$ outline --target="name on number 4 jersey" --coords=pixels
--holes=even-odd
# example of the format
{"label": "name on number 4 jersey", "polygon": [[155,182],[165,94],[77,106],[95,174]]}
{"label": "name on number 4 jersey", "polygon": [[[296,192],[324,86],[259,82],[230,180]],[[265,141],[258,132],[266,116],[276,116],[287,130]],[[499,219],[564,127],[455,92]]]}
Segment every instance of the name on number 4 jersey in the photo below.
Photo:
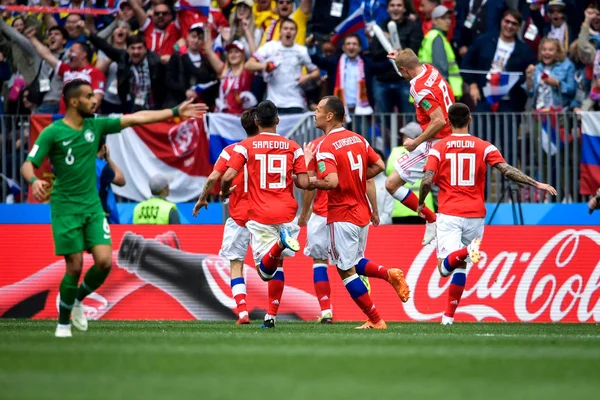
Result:
{"label": "name on number 4 jersey", "polygon": [[487,165],[493,166],[506,161],[495,146],[486,141],[468,134],[458,134],[454,133],[436,143],[430,151],[424,171],[430,170],[435,172],[434,182],[440,187],[439,198],[439,212],[443,214],[471,218],[483,218],[486,214],[484,199],[484,193],[486,182]]}
{"label": "name on number 4 jersey", "polygon": [[328,223],[337,222],[349,222],[358,226],[365,226],[369,224],[371,217],[371,210],[366,195],[367,167],[377,161],[379,157],[363,137],[343,128],[339,128],[331,131],[319,145],[317,155],[317,173],[320,180],[332,173],[338,173],[338,186],[334,189],[328,191],[328,202],[327,219]]}
{"label": "name on number 4 jersey", "polygon": [[240,172],[247,164],[248,182],[248,220],[270,225],[292,222],[295,217],[298,205],[294,197],[293,189],[294,185],[293,175],[306,173],[306,168],[304,154],[299,145],[293,141],[274,133],[261,133],[253,137],[245,139],[234,147],[234,153],[226,165]]}
{"label": "name on number 4 jersey", "polygon": [[448,109],[455,101],[454,95],[450,86],[435,67],[424,63],[422,72],[410,81],[411,86],[410,92],[415,104],[417,121],[424,132],[431,120],[430,116],[439,106],[444,116],[446,124],[436,135],[435,138],[444,138],[452,133],[448,120]]}

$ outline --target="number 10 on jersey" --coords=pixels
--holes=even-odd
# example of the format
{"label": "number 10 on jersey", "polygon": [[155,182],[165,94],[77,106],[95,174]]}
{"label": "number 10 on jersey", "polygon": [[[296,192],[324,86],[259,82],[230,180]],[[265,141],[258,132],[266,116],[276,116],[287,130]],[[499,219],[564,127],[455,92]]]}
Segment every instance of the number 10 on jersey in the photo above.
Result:
{"label": "number 10 on jersey", "polygon": [[[461,153],[450,153],[446,155],[446,159],[450,161],[450,182],[451,186],[475,186],[475,166],[476,156],[475,154]],[[465,180],[465,171],[467,171],[467,177]]]}

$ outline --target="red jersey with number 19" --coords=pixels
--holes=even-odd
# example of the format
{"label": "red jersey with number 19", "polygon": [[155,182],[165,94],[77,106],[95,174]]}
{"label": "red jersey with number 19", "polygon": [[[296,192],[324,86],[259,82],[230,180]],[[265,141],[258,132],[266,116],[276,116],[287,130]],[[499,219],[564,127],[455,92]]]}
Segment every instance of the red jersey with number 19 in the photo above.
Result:
{"label": "red jersey with number 19", "polygon": [[423,64],[423,69],[421,73],[410,81],[411,86],[410,91],[416,110],[416,118],[424,132],[431,120],[430,116],[433,111],[440,107],[446,121],[446,125],[434,137],[439,139],[447,136],[452,133],[448,119],[448,109],[455,101],[454,95],[450,86],[435,67],[429,64]]}
{"label": "red jersey with number 19", "polygon": [[293,193],[293,174],[306,173],[306,168],[304,154],[299,145],[293,141],[274,133],[261,133],[255,136],[246,139],[234,146],[234,153],[226,166],[242,171],[243,165],[247,164],[248,182],[248,220],[270,225],[292,222],[295,217],[298,206]]}
{"label": "red jersey with number 19", "polygon": [[[232,183],[236,188],[229,197],[229,216],[240,226],[244,226],[248,220],[248,184],[247,179],[246,166],[244,166],[242,171],[236,175]],[[228,163],[234,153],[235,143],[224,148],[214,166],[214,170],[218,171],[222,175],[226,172]]]}
{"label": "red jersey with number 19", "polygon": [[327,222],[349,222],[358,226],[365,226],[370,223],[371,211],[366,195],[367,167],[377,161],[379,157],[362,136],[342,128],[338,128],[331,131],[320,144],[317,151],[317,173],[320,180],[332,173],[338,173],[338,186],[334,189],[328,191],[328,201]]}
{"label": "red jersey with number 19", "polygon": [[443,214],[469,218],[483,218],[487,214],[484,202],[484,193],[486,181],[487,164],[491,166],[505,161],[498,149],[493,145],[486,141],[468,134],[461,134],[455,133],[436,143],[430,150],[424,171],[430,170],[435,172],[434,182],[439,186],[439,212]]}

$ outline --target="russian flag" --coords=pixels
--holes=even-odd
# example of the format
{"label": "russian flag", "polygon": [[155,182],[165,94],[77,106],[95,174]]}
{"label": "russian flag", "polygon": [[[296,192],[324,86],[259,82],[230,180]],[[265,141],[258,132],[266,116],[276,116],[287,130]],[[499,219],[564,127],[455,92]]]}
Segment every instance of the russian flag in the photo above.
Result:
{"label": "russian flag", "polygon": [[496,111],[500,100],[509,93],[512,88],[519,80],[519,75],[506,73],[492,73],[486,85],[483,89],[484,96],[494,112]]}
{"label": "russian flag", "polygon": [[340,40],[341,40],[346,36],[352,33],[355,33],[364,28],[365,28],[364,9],[364,2],[361,6],[337,26],[335,27],[334,31],[334,35],[331,39],[331,43],[335,46],[337,46]]}
{"label": "russian flag", "polygon": [[15,202],[19,202],[20,200],[21,190],[22,192],[21,188],[17,183],[17,182],[3,174],[0,174],[0,175],[4,180],[7,183],[8,187],[12,194]]}
{"label": "russian flag", "polygon": [[210,11],[211,0],[181,0],[176,4],[176,8],[193,12],[199,12],[205,16],[208,16]]}
{"label": "russian flag", "polygon": [[583,195],[594,195],[600,186],[600,113],[594,112],[585,112],[580,115],[582,115],[582,128],[581,151],[580,174],[580,193]]}

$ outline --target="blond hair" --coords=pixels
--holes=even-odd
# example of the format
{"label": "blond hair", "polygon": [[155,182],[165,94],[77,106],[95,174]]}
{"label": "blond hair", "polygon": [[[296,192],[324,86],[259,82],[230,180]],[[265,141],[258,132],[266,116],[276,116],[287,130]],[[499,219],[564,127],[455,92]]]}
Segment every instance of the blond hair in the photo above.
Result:
{"label": "blond hair", "polygon": [[538,61],[542,61],[542,54],[541,50],[545,43],[551,43],[555,45],[556,49],[555,61],[559,61],[561,62],[565,60],[566,59],[566,55],[564,50],[562,47],[561,43],[556,39],[548,38],[547,37],[542,39],[539,45],[538,57]]}
{"label": "blond hair", "polygon": [[402,68],[403,67],[409,69],[413,69],[421,66],[421,62],[413,50],[409,49],[402,49],[395,58],[395,62],[398,68]]}

